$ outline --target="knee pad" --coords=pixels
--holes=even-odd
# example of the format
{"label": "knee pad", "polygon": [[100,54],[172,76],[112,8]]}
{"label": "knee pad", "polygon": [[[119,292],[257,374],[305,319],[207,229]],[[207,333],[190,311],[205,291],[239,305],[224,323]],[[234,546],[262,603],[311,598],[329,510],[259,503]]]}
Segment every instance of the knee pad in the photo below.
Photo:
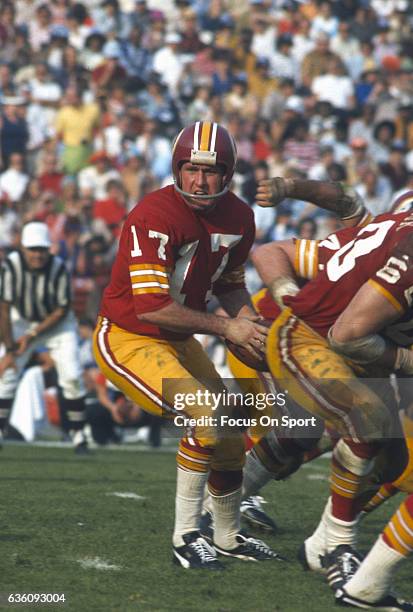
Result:
{"label": "knee pad", "polygon": [[373,470],[374,459],[357,456],[344,439],[340,439],[333,450],[333,458],[344,468],[350,472],[358,476],[365,476]]}
{"label": "knee pad", "polygon": [[293,441],[289,440],[287,445],[284,441],[277,439],[274,430],[262,438],[251,452],[256,454],[257,458],[271,474],[274,480],[283,480],[298,470],[303,461],[304,455],[304,451],[297,446]]}

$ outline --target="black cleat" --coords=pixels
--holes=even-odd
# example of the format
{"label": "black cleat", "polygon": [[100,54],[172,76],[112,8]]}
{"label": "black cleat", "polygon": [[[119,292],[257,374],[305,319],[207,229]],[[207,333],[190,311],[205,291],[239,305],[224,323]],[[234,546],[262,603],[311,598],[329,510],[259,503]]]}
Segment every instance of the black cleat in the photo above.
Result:
{"label": "black cleat", "polygon": [[262,507],[262,503],[266,503],[261,496],[250,496],[241,502],[240,511],[243,518],[250,526],[264,530],[270,533],[276,533],[277,529],[277,526],[273,519],[265,513]]}
{"label": "black cleat", "polygon": [[337,605],[345,607],[352,607],[364,609],[371,609],[382,612],[409,612],[413,611],[413,602],[408,602],[392,595],[388,595],[380,600],[373,603],[348,595],[344,588],[340,588],[336,590],[335,597],[335,601]]}
{"label": "black cleat", "polygon": [[349,545],[339,545],[330,553],[326,554],[323,560],[323,564],[326,570],[326,575],[329,585],[334,591],[344,586],[352,577],[358,569],[362,561],[362,556],[353,548]]}
{"label": "black cleat", "polygon": [[224,565],[218,559],[214,549],[201,535],[197,530],[184,535],[183,538],[185,544],[179,547],[173,547],[173,563],[187,569],[195,569],[224,570]]}
{"label": "black cleat", "polygon": [[253,538],[242,532],[240,532],[236,537],[239,546],[229,550],[224,549],[218,546],[214,542],[214,547],[217,552],[222,555],[248,561],[262,561],[269,560],[286,561],[286,559],[277,553],[261,540]]}

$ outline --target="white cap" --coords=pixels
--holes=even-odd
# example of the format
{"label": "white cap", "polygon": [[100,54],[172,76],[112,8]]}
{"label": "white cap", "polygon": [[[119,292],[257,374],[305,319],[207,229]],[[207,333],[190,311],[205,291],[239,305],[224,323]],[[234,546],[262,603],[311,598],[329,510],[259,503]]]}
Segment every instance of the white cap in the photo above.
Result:
{"label": "white cap", "polygon": [[179,44],[182,40],[182,38],[180,34],[176,32],[171,32],[166,34],[165,39],[165,43],[168,44]]}
{"label": "white cap", "polygon": [[51,244],[51,241],[47,225],[41,222],[30,222],[23,227],[21,238],[21,242],[22,246],[26,248],[39,247],[46,248],[50,248]]}
{"label": "white cap", "polygon": [[285,109],[291,110],[296,112],[299,113],[303,113],[304,111],[304,105],[303,100],[300,96],[294,95],[292,95],[287,98],[285,105]]}

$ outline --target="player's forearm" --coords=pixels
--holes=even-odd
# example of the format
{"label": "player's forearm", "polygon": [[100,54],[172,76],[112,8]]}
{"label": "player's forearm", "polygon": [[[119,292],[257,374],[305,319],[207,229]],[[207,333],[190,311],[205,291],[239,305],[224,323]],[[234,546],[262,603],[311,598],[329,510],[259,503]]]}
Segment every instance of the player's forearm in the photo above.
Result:
{"label": "player's forearm", "polygon": [[337,214],[347,226],[355,226],[365,212],[364,202],[357,192],[347,185],[340,183],[302,179],[286,179],[279,177],[259,182],[256,201],[261,206],[277,206],[284,198],[292,198],[310,202],[323,209]]}
{"label": "player's forearm", "polygon": [[56,325],[67,315],[68,309],[66,308],[59,307],[51,313],[42,321],[35,326],[32,331],[30,335],[37,336],[46,332],[53,328]]}
{"label": "player's forearm", "polygon": [[251,302],[250,295],[246,289],[238,289],[218,296],[219,301],[224,310],[232,317],[242,316],[248,318],[252,316],[256,316],[256,313]]}
{"label": "player's forearm", "polygon": [[[295,278],[296,274],[293,266],[292,251],[295,248],[291,240],[283,242],[273,242],[259,246],[252,251],[251,256],[252,261],[264,285],[269,287],[273,281],[281,277],[286,277]],[[285,247],[288,242],[288,249]]]}
{"label": "player's forearm", "polygon": [[171,331],[187,333],[203,333],[222,336],[225,336],[228,323],[228,318],[198,311],[188,308],[176,302],[173,302],[162,309],[138,315],[139,320],[152,324]]}

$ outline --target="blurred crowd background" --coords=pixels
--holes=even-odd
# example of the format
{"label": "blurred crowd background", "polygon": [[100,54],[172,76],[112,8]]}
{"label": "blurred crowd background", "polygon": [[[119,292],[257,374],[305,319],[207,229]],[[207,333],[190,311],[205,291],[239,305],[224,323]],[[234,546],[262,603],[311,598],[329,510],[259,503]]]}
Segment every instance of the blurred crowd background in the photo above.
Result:
{"label": "blurred crowd background", "polygon": [[[108,280],[124,217],[145,193],[172,182],[170,165],[172,140],[182,126],[202,118],[220,122],[232,132],[238,144],[238,157],[233,190],[255,210],[258,242],[295,236],[322,237],[337,228],[337,220],[307,203],[288,199],[277,209],[257,209],[254,202],[257,180],[271,176],[298,177],[345,181],[358,190],[373,214],[385,212],[396,195],[413,187],[413,3],[409,0],[90,0],[77,2],[70,0],[0,0],[0,258],[18,245],[20,227],[27,221],[40,220],[49,224],[54,249],[66,262],[72,274],[75,313],[88,330],[93,326],[102,291]],[[252,266],[246,271],[249,290],[256,291],[261,284]]]}

